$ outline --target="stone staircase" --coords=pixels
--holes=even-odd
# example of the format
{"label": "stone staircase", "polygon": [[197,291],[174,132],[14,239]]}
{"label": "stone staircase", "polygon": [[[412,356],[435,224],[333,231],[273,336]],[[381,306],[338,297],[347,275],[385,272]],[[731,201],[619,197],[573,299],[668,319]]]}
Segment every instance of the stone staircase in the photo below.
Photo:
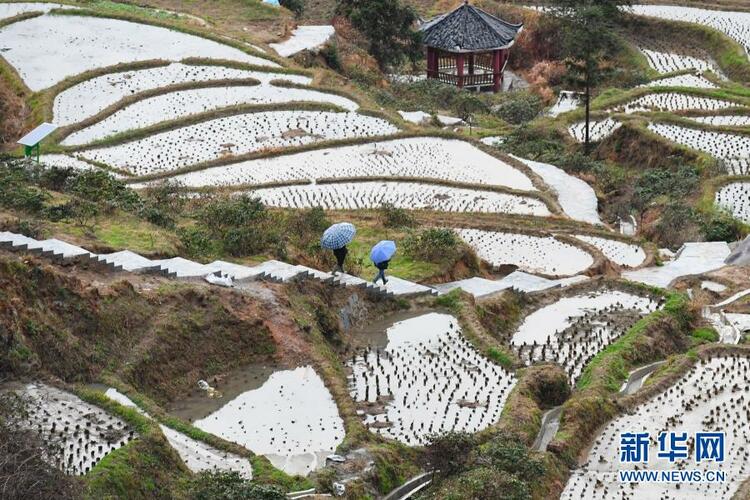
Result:
{"label": "stone staircase", "polygon": [[11,232],[0,232],[0,248],[16,251],[28,252],[50,258],[58,262],[92,262],[113,272],[147,273],[161,275],[172,279],[192,281],[206,281],[213,283],[239,284],[260,280],[277,283],[287,283],[298,280],[314,280],[334,286],[357,288],[377,296],[386,297],[412,297],[424,295],[437,295],[438,291],[433,288],[391,276],[386,285],[377,285],[358,277],[342,273],[336,275],[301,265],[295,265],[275,260],[270,260],[254,266],[247,266],[218,260],[208,264],[202,264],[179,257],[159,260],[152,260],[127,250],[106,254],[95,254],[85,249],[57,239],[50,239],[41,241]]}

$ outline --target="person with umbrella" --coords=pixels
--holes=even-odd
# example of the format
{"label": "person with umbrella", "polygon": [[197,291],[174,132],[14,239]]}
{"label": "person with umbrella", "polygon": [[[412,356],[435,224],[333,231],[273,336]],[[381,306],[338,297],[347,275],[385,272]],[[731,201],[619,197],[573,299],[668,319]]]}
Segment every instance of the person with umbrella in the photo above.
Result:
{"label": "person with umbrella", "polygon": [[332,250],[337,261],[336,267],[333,271],[334,276],[337,272],[344,273],[343,265],[348,252],[346,245],[352,241],[356,233],[356,228],[350,223],[337,223],[328,228],[324,233],[321,239],[321,247]]}
{"label": "person with umbrella", "polygon": [[396,246],[393,241],[383,240],[376,244],[372,249],[370,253],[370,258],[378,270],[378,273],[372,283],[377,284],[378,280],[382,280],[383,284],[386,285],[388,281],[385,276],[385,272],[389,265],[389,263],[396,251]]}

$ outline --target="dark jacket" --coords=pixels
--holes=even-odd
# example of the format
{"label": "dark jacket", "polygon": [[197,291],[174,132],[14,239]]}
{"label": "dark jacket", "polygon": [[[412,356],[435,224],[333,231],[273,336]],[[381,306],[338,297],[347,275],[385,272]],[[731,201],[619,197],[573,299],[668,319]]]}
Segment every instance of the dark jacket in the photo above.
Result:
{"label": "dark jacket", "polygon": [[376,268],[381,269],[379,270],[384,270],[388,269],[389,264],[390,260],[386,260],[388,261],[385,261],[378,263],[375,264]]}

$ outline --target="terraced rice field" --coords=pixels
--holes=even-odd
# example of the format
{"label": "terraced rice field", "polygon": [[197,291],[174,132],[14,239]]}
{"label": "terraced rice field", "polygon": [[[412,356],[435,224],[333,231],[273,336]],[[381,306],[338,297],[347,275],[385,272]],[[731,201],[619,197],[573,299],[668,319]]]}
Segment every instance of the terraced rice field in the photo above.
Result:
{"label": "terraced rice field", "polygon": [[207,417],[194,422],[194,426],[241,445],[258,454],[266,456],[274,466],[290,474],[306,475],[325,464],[325,457],[334,451],[343,440],[345,434],[344,425],[334,401],[321,379],[311,366],[274,372],[261,387],[241,394]]}
{"label": "terraced rice field", "polygon": [[708,70],[713,71],[719,71],[711,61],[690,56],[678,54],[670,52],[663,52],[644,48],[640,48],[641,52],[645,55],[650,66],[658,72],[664,74],[692,69],[701,72]]}
{"label": "terraced rice field", "polygon": [[734,175],[745,175],[750,173],[750,140],[747,136],[702,130],[675,125],[656,123],[650,123],[648,129],[674,142],[709,154],[722,161],[728,173]]}
{"label": "terraced rice field", "polygon": [[325,209],[340,210],[374,209],[386,204],[405,209],[426,209],[449,212],[474,212],[515,214],[549,216],[550,212],[546,205],[538,199],[521,195],[412,182],[376,182],[347,182],[327,184],[311,184],[257,189],[251,192],[267,206],[293,208],[311,208],[319,206]]}
{"label": "terraced rice field", "polygon": [[280,43],[274,43],[270,45],[278,54],[284,57],[288,57],[304,50],[313,49],[321,46],[330,38],[334,35],[335,31],[334,27],[329,25],[321,26],[300,26],[293,30],[290,38]]}
{"label": "terraced rice field", "polygon": [[638,245],[608,238],[599,237],[577,234],[575,237],[597,248],[612,262],[620,266],[633,268],[642,265],[646,258],[646,254],[642,247]]}
{"label": "terraced rice field", "polygon": [[269,104],[310,101],[337,105],[349,111],[357,110],[357,104],[346,98],[313,90],[293,88],[279,88],[271,86],[255,85],[257,86],[227,86],[185,90],[173,92],[141,100],[115,112],[98,122],[68,136],[61,144],[68,146],[84,145],[129,130],[144,128],[162,122],[174,120],[231,106]]}
{"label": "terraced rice field", "polygon": [[387,345],[383,348],[369,348],[357,351],[348,364],[351,396],[358,404],[365,423],[371,431],[411,446],[424,445],[429,434],[456,431],[476,432],[488,427],[497,421],[507,398],[516,382],[514,375],[489,361],[463,337],[456,318],[445,314],[431,313],[393,324],[387,331]]}
{"label": "terraced rice field", "polygon": [[663,264],[649,267],[644,267],[637,270],[623,272],[622,276],[629,280],[661,288],[666,288],[677,279],[686,276],[701,274],[724,267],[724,261],[730,254],[730,248],[726,242],[690,242],[683,245],[678,251],[674,259]]}
{"label": "terraced rice field", "polygon": [[734,182],[722,186],[717,192],[715,196],[715,201],[716,205],[726,210],[735,217],[747,223],[750,223],[750,182]]}
{"label": "terraced rice field", "polygon": [[598,214],[598,202],[595,191],[584,181],[567,173],[554,165],[525,159],[511,155],[512,157],[528,166],[533,172],[542,178],[545,183],[556,193],[558,201],[566,215],[575,220],[595,224],[603,224]]}
{"label": "terraced rice field", "polygon": [[633,5],[632,10],[634,14],[664,19],[695,23],[715,29],[730,37],[745,48],[746,52],[750,52],[750,13],[713,10],[669,5]]}
{"label": "terraced rice field", "polygon": [[[612,135],[623,124],[611,118],[607,118],[602,120],[592,120],[589,125],[589,136],[591,141],[600,141]],[[585,122],[576,122],[567,129],[569,133],[576,141],[581,143],[585,141]]]}
{"label": "terraced rice field", "polygon": [[[127,97],[141,93],[175,85],[195,84],[221,80],[252,79],[259,81],[261,85],[270,85],[272,81],[280,81],[307,86],[312,80],[305,76],[289,74],[243,70],[221,66],[195,65],[173,63],[166,66],[107,74],[84,81],[64,90],[55,97],[53,109],[54,123],[60,126],[76,123],[93,116]],[[276,92],[285,93],[287,89],[277,88]]]}
{"label": "terraced rice field", "polygon": [[594,263],[593,257],[582,249],[557,239],[551,236],[541,237],[515,233],[495,232],[472,229],[458,229],[457,233],[470,245],[475,249],[480,258],[497,267],[505,265],[515,266],[524,271],[552,276],[570,276],[585,271]]}
{"label": "terraced rice field", "polygon": [[721,115],[717,116],[690,117],[690,119],[706,125],[724,127],[722,126],[733,127],[750,127],[750,116],[746,115]]}
{"label": "terraced rice field", "polygon": [[718,86],[706,78],[702,76],[691,74],[685,74],[654,80],[643,86],[650,87],[679,87],[692,88],[713,89],[718,88]]}
{"label": "terraced rice field", "polygon": [[661,93],[647,94],[625,104],[615,107],[612,111],[624,112],[628,114],[637,112],[656,111],[667,111],[671,112],[692,110],[709,111],[716,111],[735,107],[739,106],[730,101],[673,92]]}
{"label": "terraced rice field", "polygon": [[88,404],[74,395],[50,386],[39,383],[28,384],[16,392],[29,401],[28,414],[25,424],[30,429],[37,430],[49,448],[58,452],[55,456],[47,457],[49,461],[67,474],[82,475],[88,472],[108,454],[139,436],[122,420],[112,416],[95,406]]}
{"label": "terraced rice field", "polygon": [[522,360],[529,364],[541,361],[551,361],[563,366],[573,385],[580,376],[584,367],[594,356],[627,332],[630,327],[642,317],[656,310],[660,305],[659,301],[648,297],[620,291],[604,289],[563,298],[530,314],[513,335],[511,343]]}
{"label": "terraced rice field", "polygon": [[[750,419],[747,388],[750,384],[750,360],[744,357],[722,356],[699,362],[675,384],[629,413],[624,414],[609,423],[598,436],[583,467],[573,472],[561,497],[563,500],[620,498],[624,499],[655,498],[665,499],[704,498],[731,499],[743,481],[750,477],[750,428],[746,423]],[[616,471],[636,469],[655,470],[721,470],[726,472],[726,483],[697,482],[682,483],[678,490],[672,483],[620,483]],[[650,433],[650,450],[648,463],[629,464],[618,462],[621,432]],[[725,432],[728,440],[725,446],[725,461],[721,464],[710,461],[695,462],[695,432]],[[657,435],[661,432],[687,433],[688,458],[678,458],[674,463],[658,456]]]}
{"label": "terraced rice field", "polygon": [[229,156],[267,150],[286,148],[327,140],[390,135],[396,133],[398,129],[385,120],[355,113],[338,113],[314,111],[273,111],[237,115],[215,119],[153,135],[146,138],[110,147],[82,152],[82,157],[139,175],[168,172],[188,166]]}
{"label": "terraced rice field", "polygon": [[190,57],[199,57],[234,60],[260,66],[279,67],[276,63],[263,58],[247,54],[238,49],[203,38],[154,26],[113,19],[63,15],[45,15],[12,24],[0,29],[0,46],[4,47],[3,57],[13,66],[30,89],[36,91],[49,87],[67,78],[88,71],[121,63],[160,59],[164,60],[177,61]]}
{"label": "terraced rice field", "polygon": [[698,72],[711,71],[722,79],[726,78],[708,50],[700,41],[685,37],[678,39],[663,36],[661,32],[640,29],[634,39],[634,43],[646,58],[650,66],[658,72],[664,74],[680,71],[691,70]]}
{"label": "terraced rice field", "polygon": [[417,137],[350,146],[323,149],[302,153],[248,161],[179,175],[173,179],[188,187],[223,186],[277,182],[290,182],[313,179],[383,177],[404,177],[439,180],[451,182],[502,186],[525,191],[536,190],[530,178],[518,169],[486,153],[466,142],[428,137]]}

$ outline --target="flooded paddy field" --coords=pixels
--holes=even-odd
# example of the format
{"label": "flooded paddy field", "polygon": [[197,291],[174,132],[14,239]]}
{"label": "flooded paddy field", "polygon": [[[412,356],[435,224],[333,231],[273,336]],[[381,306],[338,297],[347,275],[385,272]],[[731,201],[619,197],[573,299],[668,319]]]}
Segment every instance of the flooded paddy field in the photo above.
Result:
{"label": "flooded paddy field", "polygon": [[200,389],[172,405],[169,413],[192,422],[195,427],[245,447],[255,453],[267,457],[274,466],[292,475],[306,475],[325,464],[325,457],[334,452],[345,436],[343,421],[338,414],[338,409],[331,395],[321,379],[312,367],[308,366],[286,369],[271,365],[250,365],[229,374],[215,389],[220,393],[220,397],[209,397]]}
{"label": "flooded paddy field", "polygon": [[[716,357],[701,361],[673,385],[627,414],[621,416],[608,424],[598,436],[586,462],[579,470],[573,471],[561,499],[657,498],[662,499],[732,498],[741,483],[750,476],[750,429],[747,424],[750,413],[748,402],[750,395],[750,358],[730,355]],[[679,490],[671,483],[620,483],[616,471],[636,469],[675,470],[681,469],[718,470],[726,472],[727,480],[723,483],[698,482],[681,484]],[[648,463],[628,464],[619,463],[620,432],[649,433],[651,448]],[[723,463],[708,461],[694,462],[695,436],[696,432],[726,432],[725,459]],[[672,462],[657,457],[659,432],[687,433],[689,457]]]}
{"label": "flooded paddy field", "polygon": [[103,410],[82,400],[73,394],[41,383],[32,383],[28,384],[15,383],[7,385],[4,389],[14,392],[27,403],[25,418],[21,418],[20,426],[37,431],[51,453],[45,458],[52,464],[67,474],[78,475],[86,474],[102,459],[111,452],[123,446],[138,437],[136,432],[124,421],[107,413]]}
{"label": "flooded paddy field", "polygon": [[633,293],[610,289],[603,289],[598,291],[580,292],[573,296],[563,297],[548,305],[542,307],[528,315],[512,336],[511,345],[523,361],[529,364],[541,361],[551,361],[562,365],[573,383],[577,380],[586,364],[599,352],[615,341],[642,317],[661,307],[661,300]]}
{"label": "flooded paddy field", "polygon": [[357,403],[364,422],[371,431],[409,445],[424,445],[428,435],[452,430],[476,432],[493,424],[499,417],[505,401],[516,382],[514,375],[482,356],[462,335],[456,318],[447,314],[432,312],[390,322],[379,334],[369,336],[369,346],[356,348],[347,363],[350,370],[350,393]]}

